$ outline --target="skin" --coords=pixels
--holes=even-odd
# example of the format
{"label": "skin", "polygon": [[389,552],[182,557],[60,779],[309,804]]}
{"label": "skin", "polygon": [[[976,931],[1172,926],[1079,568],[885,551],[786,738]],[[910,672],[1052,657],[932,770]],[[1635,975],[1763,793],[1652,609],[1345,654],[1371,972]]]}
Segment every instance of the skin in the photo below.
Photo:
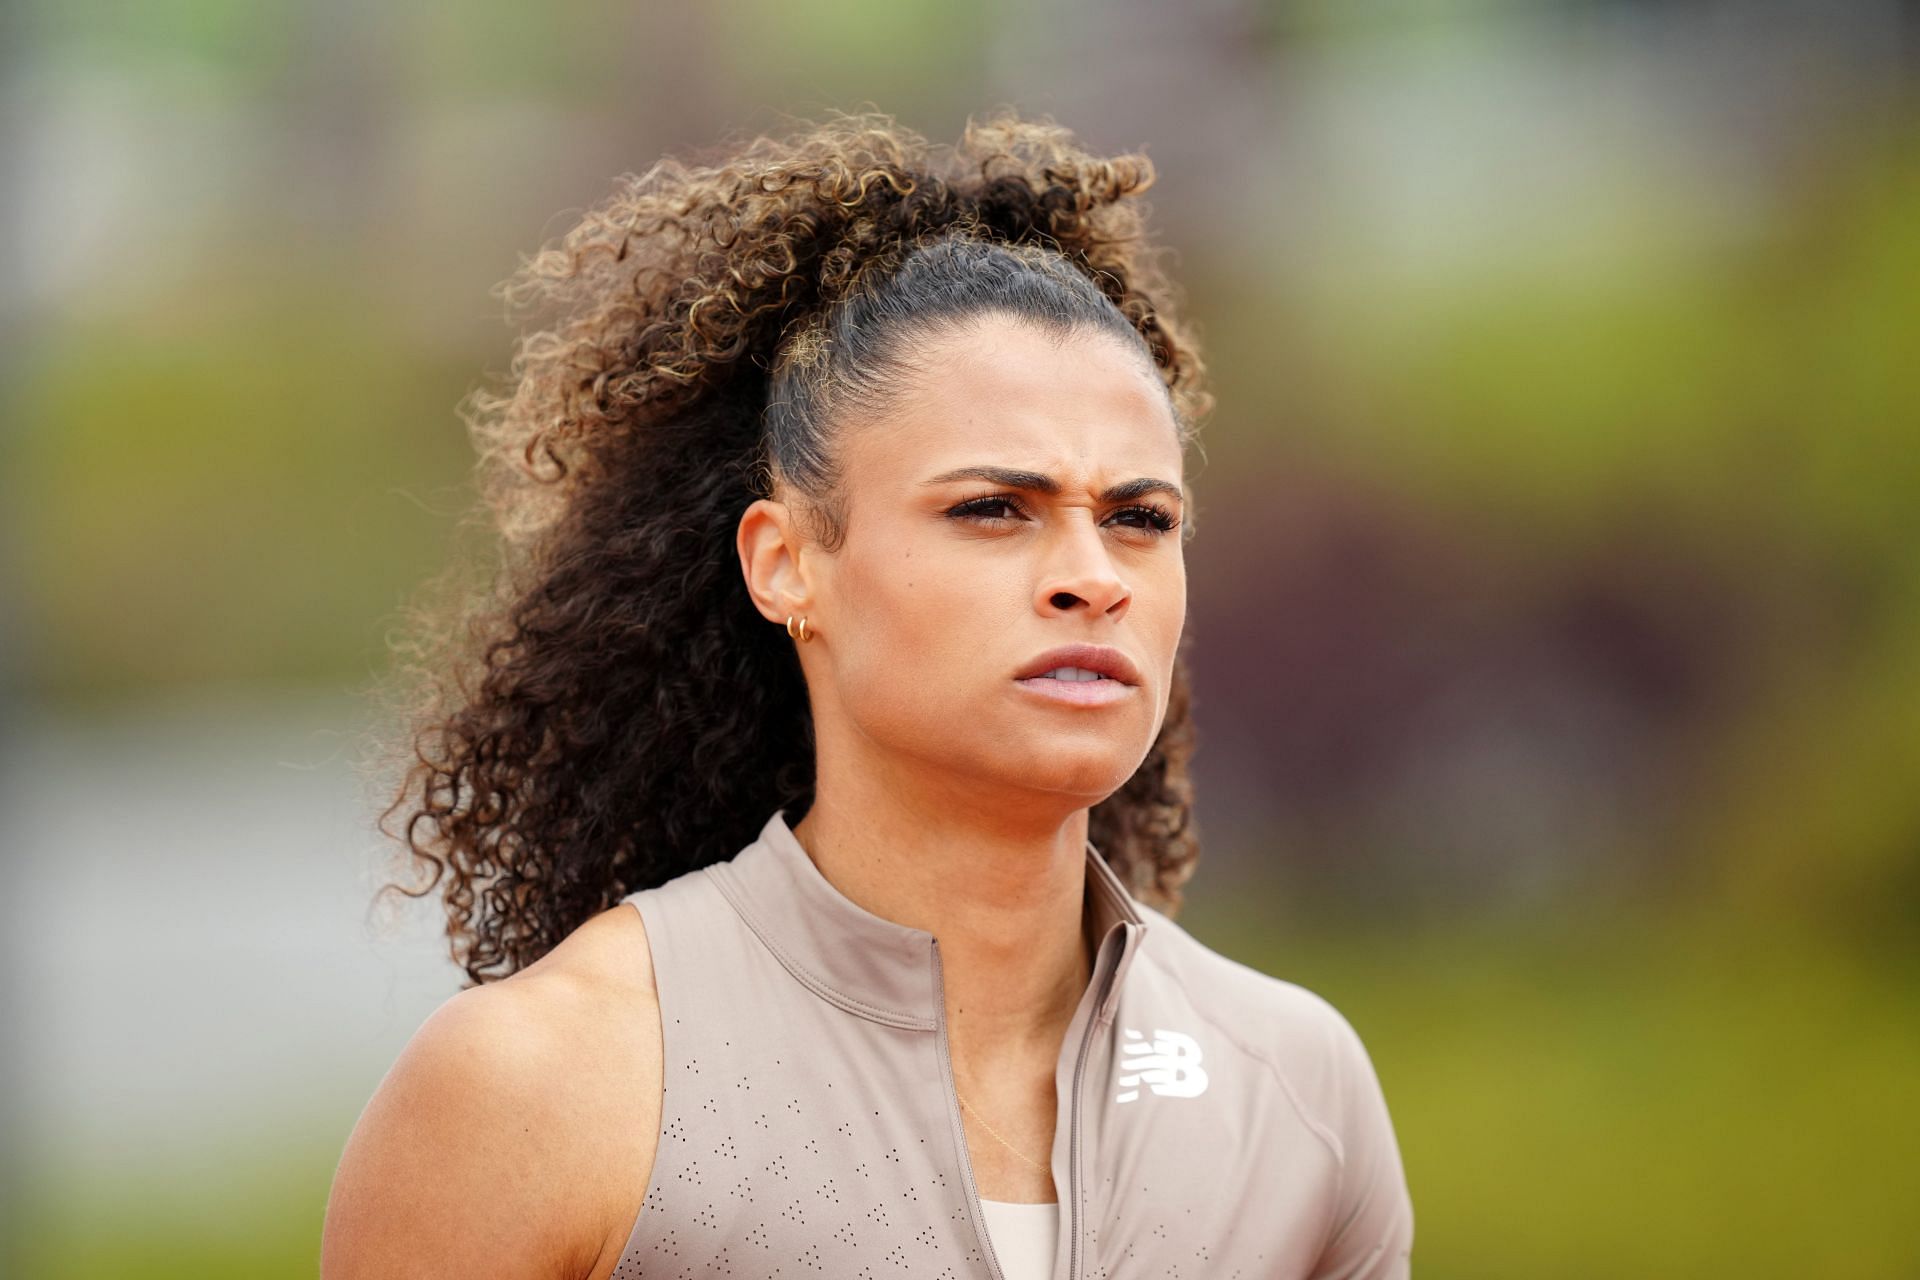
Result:
{"label": "skin", "polygon": [[[844,544],[829,552],[810,536],[806,507],[784,484],[742,513],[736,540],[745,587],[771,625],[804,614],[814,637],[798,647],[817,731],[817,798],[794,832],[827,880],[865,910],[940,938],[950,1043],[978,1190],[989,1200],[1055,1201],[1058,1189],[980,1124],[977,1110],[1011,1146],[1045,1165],[1055,1129],[1054,1070],[1071,1016],[1090,978],[1092,950],[1084,922],[1086,810],[1119,788],[1143,760],[1164,720],[1187,598],[1180,532],[1158,532],[1142,505],[1182,518],[1183,458],[1164,387],[1143,354],[1104,334],[1054,335],[995,314],[942,333],[916,351],[916,376],[880,421],[848,423],[839,440],[849,520]],[[649,954],[639,914],[620,907],[593,917],[527,970],[451,998],[418,1031],[361,1116],[337,1171],[322,1244],[322,1279],[487,1275],[602,1279],[611,1274],[645,1196],[661,1114],[661,1028]],[[1046,649],[1082,640],[1123,650],[1142,680],[1108,707],[1060,706],[1015,683],[1014,675]],[[933,478],[980,466],[1049,476],[1055,492],[1022,491],[986,478]],[[1104,491],[1146,477],[1175,489],[1115,500]]]}

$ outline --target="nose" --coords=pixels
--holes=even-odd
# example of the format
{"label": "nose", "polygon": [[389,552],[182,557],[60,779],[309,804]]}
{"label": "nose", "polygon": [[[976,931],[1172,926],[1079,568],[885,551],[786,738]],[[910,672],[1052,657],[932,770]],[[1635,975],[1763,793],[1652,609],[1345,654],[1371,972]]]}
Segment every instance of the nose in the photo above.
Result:
{"label": "nose", "polygon": [[1037,585],[1036,606],[1041,613],[1065,613],[1083,609],[1095,616],[1122,617],[1131,598],[1131,589],[1120,575],[1099,528],[1090,519],[1065,521],[1057,537],[1050,540],[1047,558]]}

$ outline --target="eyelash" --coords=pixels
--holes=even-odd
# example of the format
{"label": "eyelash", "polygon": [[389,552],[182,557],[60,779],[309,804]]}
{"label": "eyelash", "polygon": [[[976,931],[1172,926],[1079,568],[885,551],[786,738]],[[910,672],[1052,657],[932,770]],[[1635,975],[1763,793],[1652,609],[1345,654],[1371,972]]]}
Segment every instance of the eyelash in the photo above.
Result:
{"label": "eyelash", "polygon": [[[1115,514],[1142,513],[1148,520],[1147,526],[1127,526],[1158,535],[1172,532],[1180,523],[1179,518],[1163,507],[1151,503],[1130,505],[1119,509]],[[1020,502],[1013,497],[1002,495],[990,495],[964,501],[949,509],[947,513],[950,517],[961,518],[975,517],[989,519],[1000,518],[984,515],[982,509],[1002,504],[1017,511],[1022,510]]]}

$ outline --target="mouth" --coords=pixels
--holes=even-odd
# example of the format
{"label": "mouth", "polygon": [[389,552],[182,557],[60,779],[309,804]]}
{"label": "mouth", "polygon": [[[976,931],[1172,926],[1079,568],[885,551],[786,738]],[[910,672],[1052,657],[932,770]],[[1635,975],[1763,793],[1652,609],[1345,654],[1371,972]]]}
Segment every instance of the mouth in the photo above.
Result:
{"label": "mouth", "polygon": [[1057,704],[1084,706],[1111,705],[1135,694],[1141,681],[1138,669],[1122,651],[1108,646],[1082,644],[1057,647],[1034,658],[1015,677],[1015,684]]}
{"label": "mouth", "polygon": [[1118,703],[1136,694],[1137,687],[1117,680],[1067,668],[1064,674],[1052,672],[1037,676],[1017,679],[1015,684],[1037,696],[1057,704],[1072,706],[1103,706]]}
{"label": "mouth", "polygon": [[1121,650],[1110,646],[1087,643],[1078,643],[1054,647],[1034,657],[1015,674],[1015,679],[1053,678],[1077,681],[1108,679],[1130,686],[1141,684],[1141,675],[1133,661]]}

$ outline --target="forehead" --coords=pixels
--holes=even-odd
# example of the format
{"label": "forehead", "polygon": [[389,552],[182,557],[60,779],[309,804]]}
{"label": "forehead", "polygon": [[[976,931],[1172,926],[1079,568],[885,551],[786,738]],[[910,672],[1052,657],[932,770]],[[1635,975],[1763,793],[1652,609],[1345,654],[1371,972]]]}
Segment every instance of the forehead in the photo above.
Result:
{"label": "forehead", "polygon": [[988,463],[1108,477],[1121,470],[1179,481],[1182,456],[1177,430],[1164,386],[1144,354],[1111,335],[1082,331],[1062,336],[1004,316],[988,316],[921,342],[910,358],[914,368],[881,417],[850,434],[846,461],[868,477],[921,475],[960,465]]}

